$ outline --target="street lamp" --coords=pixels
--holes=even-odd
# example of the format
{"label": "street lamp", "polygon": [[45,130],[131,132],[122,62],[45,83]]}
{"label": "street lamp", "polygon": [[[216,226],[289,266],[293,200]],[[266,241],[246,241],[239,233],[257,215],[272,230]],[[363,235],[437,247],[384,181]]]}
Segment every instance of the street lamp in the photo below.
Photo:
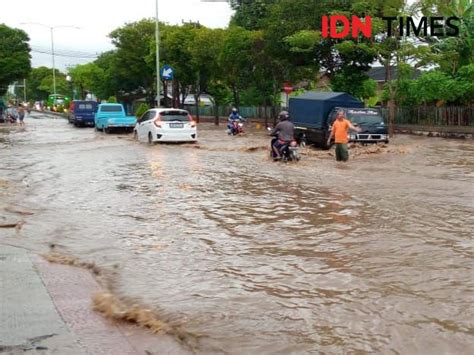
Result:
{"label": "street lamp", "polygon": [[66,76],[66,80],[68,83],[70,88],[70,92],[72,96],[73,101],[75,99],[74,94],[73,83],[72,78],[69,74]]}
{"label": "street lamp", "polygon": [[156,4],[156,13],[155,24],[155,28],[156,56],[156,77],[157,97],[156,95],[157,102],[157,106],[159,109],[160,105],[160,70],[159,57],[160,59],[159,50],[159,23],[158,0],[155,0]]}
{"label": "street lamp", "polygon": [[68,25],[56,26],[50,26],[43,24],[39,23],[28,22],[24,23],[20,23],[23,25],[35,25],[45,27],[50,29],[51,41],[52,60],[53,70],[53,88],[54,100],[56,100],[56,82],[55,67],[55,63],[54,42],[54,29],[61,28],[69,28],[80,29],[80,27]]}

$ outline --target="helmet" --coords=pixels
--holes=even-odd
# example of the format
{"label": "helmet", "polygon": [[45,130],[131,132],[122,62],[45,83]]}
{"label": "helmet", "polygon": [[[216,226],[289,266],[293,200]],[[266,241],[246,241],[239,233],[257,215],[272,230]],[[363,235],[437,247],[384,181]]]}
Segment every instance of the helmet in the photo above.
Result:
{"label": "helmet", "polygon": [[281,111],[279,114],[279,120],[282,121],[289,120],[289,113],[286,111]]}
{"label": "helmet", "polygon": [[232,108],[232,112],[237,112],[237,108],[233,107],[235,108]]}

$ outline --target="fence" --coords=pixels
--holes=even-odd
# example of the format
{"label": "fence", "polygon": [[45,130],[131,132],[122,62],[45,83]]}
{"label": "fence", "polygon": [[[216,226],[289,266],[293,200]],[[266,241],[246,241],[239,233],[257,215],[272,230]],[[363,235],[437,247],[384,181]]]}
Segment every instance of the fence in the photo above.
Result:
{"label": "fence", "polygon": [[[412,107],[397,107],[395,111],[395,117],[394,124],[405,125],[436,126],[474,126],[474,106],[448,106],[444,107],[426,106],[416,106]],[[239,112],[243,117],[252,118],[268,118],[269,122],[273,120],[281,109],[280,107],[274,107],[268,106],[266,107],[240,107]],[[211,106],[198,107],[200,116],[215,116],[215,108]],[[230,113],[232,107],[218,107],[218,116],[223,117],[227,117]],[[388,123],[389,110],[386,106],[380,109],[384,118]],[[185,107],[192,115],[196,115],[196,107],[192,105],[186,105]]]}
{"label": "fence", "polygon": [[[267,117],[270,121],[277,115],[280,109],[279,107],[273,107],[269,106],[265,107],[240,107],[239,110],[240,115],[247,118],[263,118]],[[200,116],[216,116],[215,107],[211,106],[203,106],[198,108]],[[232,107],[228,107],[220,106],[218,109],[218,117],[226,117],[230,114]],[[184,109],[188,110],[193,116],[197,114],[196,106],[192,105],[185,105]]]}
{"label": "fence", "polygon": [[[394,124],[407,125],[434,126],[474,126],[474,106],[449,106],[445,107],[423,106],[416,106],[412,107],[396,107]],[[385,107],[381,109],[384,118],[388,123],[389,112],[388,108]]]}

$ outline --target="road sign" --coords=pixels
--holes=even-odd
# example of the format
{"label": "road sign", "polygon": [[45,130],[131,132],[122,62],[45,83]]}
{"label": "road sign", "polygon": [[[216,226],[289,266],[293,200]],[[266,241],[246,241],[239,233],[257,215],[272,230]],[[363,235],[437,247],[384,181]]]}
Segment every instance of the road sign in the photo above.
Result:
{"label": "road sign", "polygon": [[163,80],[173,80],[174,74],[174,70],[171,66],[167,65],[164,65],[162,68],[160,73]]}
{"label": "road sign", "polygon": [[287,95],[288,95],[293,92],[293,86],[292,88],[291,84],[287,83],[285,83],[283,89]]}

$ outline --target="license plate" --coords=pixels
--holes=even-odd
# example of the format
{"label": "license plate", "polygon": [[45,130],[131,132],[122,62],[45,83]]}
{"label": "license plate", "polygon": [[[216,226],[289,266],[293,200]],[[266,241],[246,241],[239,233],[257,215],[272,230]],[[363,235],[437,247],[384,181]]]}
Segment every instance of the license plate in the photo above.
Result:
{"label": "license plate", "polygon": [[185,126],[181,123],[170,123],[169,126],[171,128],[182,128]]}

